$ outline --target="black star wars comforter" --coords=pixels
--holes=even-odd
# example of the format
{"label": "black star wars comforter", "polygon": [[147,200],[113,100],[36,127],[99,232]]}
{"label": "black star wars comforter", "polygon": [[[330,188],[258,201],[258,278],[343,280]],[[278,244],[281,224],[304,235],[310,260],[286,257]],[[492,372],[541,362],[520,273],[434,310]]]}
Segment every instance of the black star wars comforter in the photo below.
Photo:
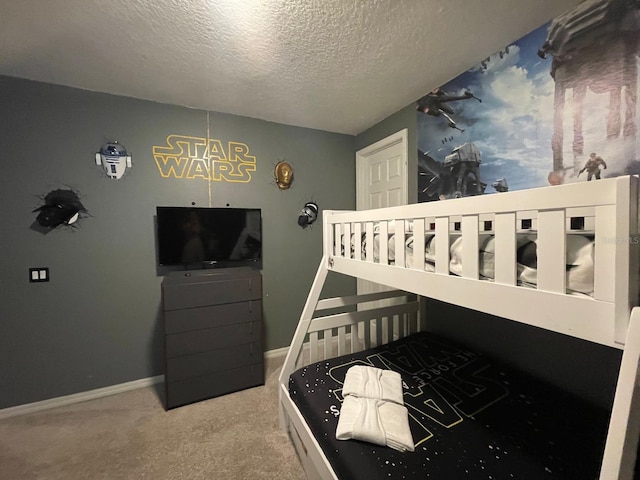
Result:
{"label": "black star wars comforter", "polygon": [[[604,449],[609,413],[532,377],[514,371],[494,361],[432,334],[419,333],[377,348],[312,364],[293,373],[289,383],[289,394],[306,419],[338,477],[343,480],[408,479],[454,480],[461,479],[528,480],[553,479],[588,480],[597,478]],[[342,400],[341,388],[347,369],[354,365],[366,365],[398,371],[402,375],[405,405],[408,411],[415,452],[402,452],[356,440],[337,441],[335,435]]]}

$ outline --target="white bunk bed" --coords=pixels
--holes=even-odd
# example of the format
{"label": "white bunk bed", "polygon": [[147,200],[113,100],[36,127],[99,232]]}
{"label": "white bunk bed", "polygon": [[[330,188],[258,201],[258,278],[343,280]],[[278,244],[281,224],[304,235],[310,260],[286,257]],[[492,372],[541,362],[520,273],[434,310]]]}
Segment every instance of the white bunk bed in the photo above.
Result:
{"label": "white bunk bed", "polygon": [[[622,350],[621,363],[612,411],[607,413],[606,444],[602,458],[598,458],[600,479],[632,480],[640,427],[640,409],[638,403],[638,365],[640,357],[640,310],[638,306],[638,177],[626,176],[611,179],[365,211],[325,211],[323,215],[323,256],[286,358],[279,381],[280,422],[293,441],[309,479],[335,479],[339,478],[289,391],[290,376],[301,368],[360,352],[428,329],[428,312],[419,312],[421,295]],[[593,239],[592,291],[585,294],[572,292],[566,262],[571,234]],[[395,290],[365,295],[319,299],[328,272],[335,272],[385,285]],[[537,249],[536,285],[522,286],[518,253],[519,239],[525,234],[534,236]],[[491,278],[484,278],[482,245],[488,235],[494,243]],[[461,266],[452,267],[452,244],[462,241]],[[412,245],[412,252],[429,251],[425,256],[409,253],[405,246]],[[421,454],[418,447],[412,456]]]}

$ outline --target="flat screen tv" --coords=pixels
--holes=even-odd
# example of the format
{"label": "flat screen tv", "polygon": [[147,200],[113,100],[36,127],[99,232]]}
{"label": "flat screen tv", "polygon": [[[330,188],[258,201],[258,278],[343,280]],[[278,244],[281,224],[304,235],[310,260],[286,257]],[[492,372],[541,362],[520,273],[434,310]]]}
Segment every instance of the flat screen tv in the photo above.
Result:
{"label": "flat screen tv", "polygon": [[261,208],[217,208],[157,206],[156,213],[158,262],[160,266],[182,266],[186,268],[208,268],[249,266],[262,269],[262,225]]}

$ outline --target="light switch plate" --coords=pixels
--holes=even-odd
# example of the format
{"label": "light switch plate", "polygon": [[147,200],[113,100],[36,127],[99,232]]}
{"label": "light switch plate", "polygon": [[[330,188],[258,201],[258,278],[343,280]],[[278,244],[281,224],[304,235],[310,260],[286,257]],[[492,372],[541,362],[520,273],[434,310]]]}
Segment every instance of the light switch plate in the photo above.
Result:
{"label": "light switch plate", "polygon": [[49,276],[49,267],[36,267],[34,268],[29,268],[29,282],[33,283],[38,282],[49,282],[50,277]]}

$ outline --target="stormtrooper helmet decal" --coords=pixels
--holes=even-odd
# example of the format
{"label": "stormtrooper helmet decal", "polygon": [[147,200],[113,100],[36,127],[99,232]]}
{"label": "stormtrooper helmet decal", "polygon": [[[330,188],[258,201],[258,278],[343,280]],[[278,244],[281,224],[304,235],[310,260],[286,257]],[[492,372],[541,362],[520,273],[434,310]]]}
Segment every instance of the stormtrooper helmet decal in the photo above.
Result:
{"label": "stormtrooper helmet decal", "polygon": [[120,179],[123,175],[127,167],[132,168],[132,160],[125,147],[116,141],[105,143],[95,155],[95,160],[97,165],[102,165],[107,176],[113,179]]}
{"label": "stormtrooper helmet decal", "polygon": [[318,214],[319,210],[318,205],[314,202],[307,202],[302,209],[299,215],[298,220],[298,225],[302,227],[303,229],[311,225],[316,221]]}

